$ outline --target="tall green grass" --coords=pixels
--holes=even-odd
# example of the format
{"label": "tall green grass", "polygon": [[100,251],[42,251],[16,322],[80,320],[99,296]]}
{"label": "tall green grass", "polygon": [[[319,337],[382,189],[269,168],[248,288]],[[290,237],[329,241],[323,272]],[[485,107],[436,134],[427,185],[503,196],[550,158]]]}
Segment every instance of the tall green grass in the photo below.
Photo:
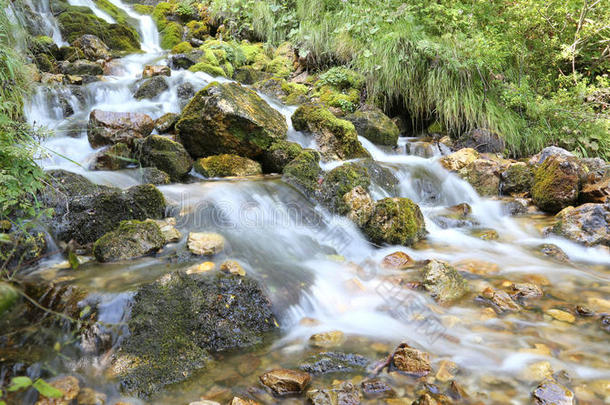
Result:
{"label": "tall green grass", "polygon": [[[514,2],[486,2],[451,0],[432,2],[425,0],[349,0],[211,0],[211,9],[250,25],[260,37],[274,44],[290,39],[310,64],[322,69],[337,64],[346,64],[367,76],[367,95],[382,105],[401,105],[419,127],[435,120],[442,122],[448,132],[457,135],[474,127],[485,127],[504,135],[514,157],[532,153],[549,144],[559,144],[586,155],[595,155],[610,158],[609,114],[585,102],[587,96],[599,85],[608,86],[597,79],[610,69],[610,58],[602,52],[610,42],[610,9],[599,5],[587,11],[584,27],[578,30],[577,21],[583,2],[575,0],[518,0]],[[572,53],[569,47],[576,37],[579,45]]]}
{"label": "tall green grass", "polygon": [[7,14],[9,5],[5,0],[1,0],[0,5],[0,219],[9,219],[13,221],[17,218],[27,219],[35,216],[38,211],[35,202],[35,195],[42,186],[43,172],[37,165],[34,159],[37,143],[35,134],[24,121],[23,112],[24,103],[31,91],[31,80],[26,67],[26,62],[23,57],[24,50],[18,47],[25,35],[18,25],[14,25]]}

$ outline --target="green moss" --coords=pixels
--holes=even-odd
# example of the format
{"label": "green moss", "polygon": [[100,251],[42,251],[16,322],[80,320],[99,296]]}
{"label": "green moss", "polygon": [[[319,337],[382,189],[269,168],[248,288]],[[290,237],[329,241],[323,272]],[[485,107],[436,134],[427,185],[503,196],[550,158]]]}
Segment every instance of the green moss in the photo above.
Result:
{"label": "green moss", "polygon": [[381,244],[385,243],[390,244],[396,244],[410,246],[424,237],[426,233],[424,219],[420,209],[414,202],[407,198],[386,198],[376,202],[372,216],[365,228],[365,232],[372,242]]}
{"label": "green moss", "polygon": [[552,213],[556,213],[568,206],[573,205],[577,202],[578,196],[579,181],[578,174],[573,167],[574,161],[562,166],[561,158],[550,157],[545,160],[535,172],[534,177],[534,182],[531,191],[534,204],[544,211]]}
{"label": "green moss", "polygon": [[228,61],[224,63],[222,67],[226,75],[226,77],[230,78],[232,77],[234,73],[234,69],[233,65],[229,62]]}
{"label": "green moss", "polygon": [[305,149],[298,156],[285,166],[283,173],[283,180],[295,186],[310,195],[313,195],[318,188],[318,181],[322,173],[319,164],[320,158],[320,154],[316,151],[309,149]]}
{"label": "green moss", "polygon": [[124,24],[129,23],[133,24],[135,21],[127,15],[124,11],[113,4],[108,0],[93,0],[97,7],[109,15],[118,23]]}
{"label": "green moss", "polygon": [[533,182],[534,173],[531,167],[522,163],[517,163],[509,166],[502,174],[502,183],[501,188],[503,193],[508,194],[525,194],[529,193]]}
{"label": "green moss", "polygon": [[367,108],[356,112],[347,116],[346,119],[353,123],[358,134],[376,144],[396,147],[400,131],[396,124],[380,110],[376,108],[367,106]]}
{"label": "green moss", "polygon": [[168,22],[165,27],[160,33],[161,37],[161,45],[163,49],[171,49],[182,41],[183,32],[183,28],[179,23],[173,22]]}
{"label": "green moss", "polygon": [[325,175],[321,186],[320,195],[320,199],[329,209],[342,215],[348,213],[348,208],[344,201],[343,197],[354,188],[360,186],[367,190],[371,183],[370,175],[366,167],[358,163],[347,163],[333,169]]}
{"label": "green moss", "polygon": [[124,23],[110,24],[94,15],[88,7],[67,6],[65,11],[60,14],[57,19],[64,39],[71,43],[83,35],[90,34],[97,36],[111,49],[117,51],[135,52],[140,50],[140,39],[136,30]]}
{"label": "green moss", "polygon": [[336,154],[339,158],[346,159],[369,156],[368,152],[364,149],[358,140],[358,136],[354,126],[351,122],[337,118],[328,109],[312,104],[304,104],[297,109],[292,117],[292,122],[295,129],[301,131],[308,131],[315,134],[320,142],[330,145],[331,149],[324,153]]}
{"label": "green moss", "polygon": [[4,312],[10,309],[16,302],[19,296],[17,290],[9,284],[0,282],[0,316],[2,316]]}
{"label": "green moss", "polygon": [[243,41],[239,46],[244,56],[244,64],[247,65],[254,63],[256,61],[260,54],[264,53],[263,45],[259,43],[255,44],[248,43],[247,41]]}
{"label": "green moss", "polygon": [[194,38],[201,40],[205,40],[208,35],[209,35],[210,31],[208,25],[200,21],[192,20],[186,24],[187,30],[188,28],[188,33],[189,37]]}
{"label": "green moss", "polygon": [[132,6],[134,11],[142,15],[152,15],[155,7],[151,5],[137,4],[136,4]]}
{"label": "green moss", "polygon": [[282,173],[285,166],[298,156],[302,152],[303,148],[297,143],[284,140],[280,140],[272,144],[265,152],[263,158],[263,168],[266,173]]}
{"label": "green moss", "polygon": [[206,63],[200,62],[190,67],[188,71],[197,72],[203,72],[215,77],[221,76],[226,78],[226,74],[223,68]]}
{"label": "green moss", "polygon": [[142,165],[146,167],[155,167],[167,173],[173,181],[179,181],[190,172],[193,163],[188,153],[181,144],[172,140],[167,137],[158,135],[150,135],[142,140],[138,140],[135,144],[136,154]]}
{"label": "green moss", "polygon": [[292,73],[293,69],[292,61],[286,58],[282,57],[276,57],[270,61],[265,68],[265,71],[271,73],[275,76],[286,78]]}
{"label": "green moss", "polygon": [[345,90],[352,89],[361,90],[364,86],[364,76],[352,70],[342,67],[334,67],[319,76],[319,81],[318,86],[323,86],[328,85],[333,87],[338,90]]}
{"label": "green moss", "polygon": [[227,154],[212,156],[197,160],[194,167],[197,172],[206,177],[215,177],[248,176],[262,174],[261,165],[253,160],[235,155]]}
{"label": "green moss", "polygon": [[178,44],[174,46],[171,50],[172,53],[177,54],[187,53],[193,50],[193,48],[190,43],[185,41]]}
{"label": "green moss", "polygon": [[132,220],[121,222],[117,229],[104,235],[93,244],[93,254],[99,262],[108,262],[131,259],[143,256],[160,250],[165,245],[165,239],[161,230],[157,224],[153,221],[143,221]]}
{"label": "green moss", "polygon": [[153,19],[155,22],[159,31],[161,32],[165,29],[169,22],[167,19],[167,17],[171,12],[173,8],[173,5],[167,2],[159,2],[154,8],[152,15]]}
{"label": "green moss", "polygon": [[315,94],[325,106],[340,108],[345,112],[352,112],[356,110],[359,104],[360,98],[360,91],[356,89],[338,90],[331,86],[322,86]]}

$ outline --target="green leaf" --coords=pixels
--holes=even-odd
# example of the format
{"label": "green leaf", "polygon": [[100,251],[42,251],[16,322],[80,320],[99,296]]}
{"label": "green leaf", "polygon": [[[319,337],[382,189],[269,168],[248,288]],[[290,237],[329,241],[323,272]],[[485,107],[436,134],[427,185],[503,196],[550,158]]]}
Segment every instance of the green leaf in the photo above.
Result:
{"label": "green leaf", "polygon": [[33,386],[40,394],[48,398],[61,398],[64,394],[64,392],[52,386],[43,380],[42,379],[38,379],[34,382]]}
{"label": "green leaf", "polygon": [[3,401],[0,401],[0,405],[5,405],[7,404]]}
{"label": "green leaf", "polygon": [[32,381],[30,378],[23,376],[19,377],[13,377],[11,380],[11,384],[8,388],[8,392],[13,392],[28,388],[32,385]]}

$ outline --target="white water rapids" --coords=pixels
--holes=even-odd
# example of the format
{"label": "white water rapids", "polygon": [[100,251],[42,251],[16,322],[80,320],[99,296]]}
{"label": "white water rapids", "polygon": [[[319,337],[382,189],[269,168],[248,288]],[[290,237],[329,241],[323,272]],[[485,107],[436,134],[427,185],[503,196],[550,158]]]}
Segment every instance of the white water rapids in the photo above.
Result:
{"label": "white water rapids", "polygon": [[[395,342],[414,342],[436,356],[451,359],[469,373],[517,375],[532,359],[547,359],[555,370],[567,369],[576,378],[610,378],[610,368],[583,366],[569,359],[520,352],[536,343],[560,341],[573,351],[609,355],[608,343],[561,334],[561,330],[544,321],[528,323],[509,317],[480,321],[478,308],[455,306],[440,309],[426,293],[414,292],[420,313],[438,322],[442,329],[431,332],[409,317],[400,315],[400,301],[383,280],[392,273],[376,265],[389,253],[401,250],[417,260],[440,259],[452,262],[468,259],[496,263],[500,271],[493,276],[511,280],[525,274],[545,276],[552,285],[585,286],[609,282],[601,269],[610,267],[610,256],[601,249],[583,247],[559,237],[545,238],[531,223],[510,217],[504,210],[502,202],[479,197],[469,184],[443,169],[438,162],[439,153],[418,145],[411,139],[402,138],[401,145],[411,143],[419,155],[381,149],[365,139],[359,139],[376,161],[391,170],[400,179],[398,195],[410,198],[420,205],[426,218],[427,244],[417,249],[396,246],[377,248],[371,245],[356,226],[346,219],[330,214],[278,179],[200,181],[189,184],[173,184],[159,187],[168,200],[179,203],[181,211],[188,213],[179,224],[182,231],[218,231],[228,239],[234,256],[247,265],[247,271],[268,286],[273,302],[280,308],[283,337],[273,346],[287,355],[302,348],[311,334],[319,331],[340,330],[348,334]],[[27,108],[29,123],[52,129],[55,133],[43,145],[51,152],[40,164],[46,169],[61,168],[83,174],[94,182],[126,188],[139,182],[131,171],[106,172],[87,170],[95,150],[89,145],[86,134],[87,118],[93,109],[146,113],[155,119],[169,112],[180,113],[177,89],[181,83],[191,83],[197,91],[213,80],[225,80],[187,71],[173,71],[168,80],[170,88],[154,100],[136,100],[130,87],[140,78],[144,65],[167,63],[152,18],[137,14],[119,0],[110,0],[139,23],[143,54],[132,55],[119,60],[116,74],[77,89],[66,86],[48,87],[40,86]],[[480,227],[496,229],[501,237],[493,242],[471,236],[467,228],[441,229],[430,217],[444,208],[464,202],[469,204]],[[544,243],[555,243],[570,257],[571,263],[560,264],[533,253],[533,248]],[[286,117],[290,128],[289,138],[306,146],[312,146],[311,136],[294,131],[289,118],[294,109],[263,96]],[[102,319],[122,319],[118,313],[125,305],[109,305],[99,314]],[[70,0],[70,4],[88,5],[99,17],[111,19],[90,0]],[[61,97],[75,110],[70,117],[63,117]],[[298,323],[304,317],[315,318],[320,324],[312,328]],[[367,274],[357,274],[349,262],[359,264]],[[339,162],[325,162],[324,170],[337,166]],[[118,271],[105,277],[119,279]],[[516,326],[528,333],[511,332]],[[107,300],[112,303],[115,295],[108,293]],[[208,217],[210,206],[216,219]],[[120,271],[141,271],[123,267]],[[380,190],[374,197],[385,197]],[[495,330],[480,325],[494,325]],[[461,320],[450,325],[452,319]]]}

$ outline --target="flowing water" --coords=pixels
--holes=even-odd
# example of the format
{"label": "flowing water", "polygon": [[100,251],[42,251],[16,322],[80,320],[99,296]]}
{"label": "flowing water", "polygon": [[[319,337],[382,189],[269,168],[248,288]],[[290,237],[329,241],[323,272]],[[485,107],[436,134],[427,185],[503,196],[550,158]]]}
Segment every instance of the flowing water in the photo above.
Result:
{"label": "flowing water", "polygon": [[[525,403],[536,380],[523,371],[531,364],[547,360],[555,372],[565,370],[575,385],[610,377],[610,348],[606,334],[593,322],[579,318],[574,325],[554,321],[542,314],[548,308],[572,308],[577,304],[592,305],[609,297],[610,256],[603,249],[587,248],[558,237],[544,238],[540,230],[549,220],[541,215],[510,217],[503,201],[480,198],[469,184],[443,169],[437,161],[445,150],[418,139],[402,137],[398,149],[386,151],[361,138],[361,142],[378,163],[391,169],[399,179],[398,195],[411,198],[421,206],[429,233],[426,240],[411,248],[400,246],[378,248],[371,245],[356,226],[314,204],[276,176],[268,176],[246,180],[205,180],[159,187],[167,199],[180,207],[179,228],[185,236],[189,231],[215,231],[228,239],[230,256],[245,264],[246,271],[264,284],[280,317],[281,336],[264,348],[224,357],[214,369],[172,389],[159,403],[187,403],[213,391],[222,399],[255,387],[258,375],[275,366],[294,367],[312,352],[306,342],[313,333],[341,329],[349,338],[342,349],[380,360],[403,340],[430,352],[436,369],[442,360],[451,360],[459,366],[459,379],[470,392],[486,392],[488,403]],[[133,99],[131,87],[139,79],[144,65],[167,63],[151,18],[137,15],[119,0],[110,0],[138,22],[144,53],[122,58],[105,80],[79,87],[40,87],[27,108],[29,122],[55,131],[44,145],[50,153],[40,161],[44,168],[61,168],[80,173],[97,183],[125,187],[138,184],[138,177],[130,170],[111,172],[87,170],[95,151],[87,142],[86,125],[91,109],[148,113],[154,120],[167,112],[179,112],[178,85],[191,82],[196,91],[215,79],[203,73],[172,71],[169,89],[153,101]],[[417,280],[417,274],[392,272],[379,266],[383,256],[401,250],[417,260],[440,259],[456,264],[474,262],[490,270],[484,274],[467,274],[472,286],[481,290],[488,285],[498,288],[508,282],[537,282],[545,291],[545,298],[532,304],[537,309],[500,317],[492,316],[472,300],[447,307],[438,306],[426,293],[396,288],[396,279]],[[62,258],[50,258],[42,268],[47,277],[70,274],[80,284],[95,292],[101,323],[117,324],[124,320],[131,293],[138,284],[152,280],[169,271],[162,256],[118,265],[85,265],[75,274],[52,266]],[[472,216],[481,228],[497,230],[498,240],[485,240],[475,237],[469,227],[442,228],[431,219],[446,207],[466,202],[472,206]],[[67,362],[94,387],[118,398],[117,386],[103,379],[104,359]],[[285,115],[290,128],[289,139],[310,147],[315,144],[308,135],[293,130],[289,118],[294,109],[263,96],[271,105]],[[550,242],[562,248],[571,260],[563,264],[537,254],[537,245]],[[414,385],[413,380],[393,375],[394,387]],[[105,18],[90,0],[73,0],[69,3],[90,6],[98,16]],[[374,187],[374,198],[386,197],[384,190]],[[327,171],[341,162],[324,162],[323,168]],[[533,349],[538,345],[548,345],[549,351]],[[74,113],[64,117],[66,103]],[[312,318],[318,321],[314,327],[304,318]]]}

